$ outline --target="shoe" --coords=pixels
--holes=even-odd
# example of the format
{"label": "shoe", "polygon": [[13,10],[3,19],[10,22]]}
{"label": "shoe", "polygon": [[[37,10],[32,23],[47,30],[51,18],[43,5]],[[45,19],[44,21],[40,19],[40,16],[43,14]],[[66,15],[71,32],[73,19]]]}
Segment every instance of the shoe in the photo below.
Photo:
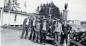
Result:
{"label": "shoe", "polygon": [[58,46],[56,44],[53,46]]}
{"label": "shoe", "polygon": [[26,39],[27,39],[27,37],[23,38]]}
{"label": "shoe", "polygon": [[44,45],[45,45],[45,43],[41,43]]}
{"label": "shoe", "polygon": [[23,37],[20,37],[20,39],[23,39]]}

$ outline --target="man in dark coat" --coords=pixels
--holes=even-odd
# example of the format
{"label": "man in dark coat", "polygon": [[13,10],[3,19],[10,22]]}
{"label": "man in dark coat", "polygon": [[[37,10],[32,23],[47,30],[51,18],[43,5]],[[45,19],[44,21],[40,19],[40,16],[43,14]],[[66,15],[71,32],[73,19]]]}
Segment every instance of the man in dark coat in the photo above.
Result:
{"label": "man in dark coat", "polygon": [[64,34],[64,40],[66,40],[66,45],[68,42],[68,36],[72,28],[69,24],[67,24],[66,20],[62,25],[62,30]]}
{"label": "man in dark coat", "polygon": [[40,43],[43,43],[42,38],[42,36],[43,32],[42,34],[43,22],[43,16],[41,16],[40,19],[40,24],[41,22],[40,27]]}
{"label": "man in dark coat", "polygon": [[21,36],[21,40],[24,36],[25,33],[25,40],[28,36],[28,32],[29,24],[29,17],[27,18],[25,18],[23,22],[23,30]]}
{"label": "man in dark coat", "polygon": [[34,19],[31,15],[30,19],[31,17],[30,21],[30,25],[29,23],[31,30],[31,31],[30,35],[29,40],[32,40],[33,42],[35,35],[35,31],[33,25],[33,21]]}

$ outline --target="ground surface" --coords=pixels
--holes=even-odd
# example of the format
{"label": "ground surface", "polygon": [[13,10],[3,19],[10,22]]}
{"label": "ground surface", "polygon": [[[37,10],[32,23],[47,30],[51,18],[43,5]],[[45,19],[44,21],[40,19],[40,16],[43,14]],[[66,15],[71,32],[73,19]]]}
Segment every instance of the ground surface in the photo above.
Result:
{"label": "ground surface", "polygon": [[52,46],[54,45],[46,44],[44,45],[35,43],[27,39],[20,39],[21,30],[17,30],[7,29],[3,29],[0,31],[1,33],[1,46]]}

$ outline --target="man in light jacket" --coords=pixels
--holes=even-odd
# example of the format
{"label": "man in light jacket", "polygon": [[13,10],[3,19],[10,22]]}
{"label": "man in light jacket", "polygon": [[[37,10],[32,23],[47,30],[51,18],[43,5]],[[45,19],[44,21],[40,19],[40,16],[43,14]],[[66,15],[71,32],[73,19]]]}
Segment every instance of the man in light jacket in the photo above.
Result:
{"label": "man in light jacket", "polygon": [[54,38],[55,44],[56,45],[60,46],[61,36],[62,28],[62,24],[60,22],[56,21],[55,26],[54,32],[55,40]]}

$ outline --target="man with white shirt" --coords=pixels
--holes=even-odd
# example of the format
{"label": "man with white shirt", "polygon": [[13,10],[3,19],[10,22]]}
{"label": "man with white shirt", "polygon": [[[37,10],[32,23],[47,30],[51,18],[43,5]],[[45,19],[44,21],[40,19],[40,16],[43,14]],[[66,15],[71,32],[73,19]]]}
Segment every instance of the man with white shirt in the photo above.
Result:
{"label": "man with white shirt", "polygon": [[61,35],[62,29],[62,24],[58,21],[56,21],[55,26],[54,32],[55,40],[54,38],[55,44],[56,45],[60,46]]}
{"label": "man with white shirt", "polygon": [[46,38],[47,32],[47,21],[45,17],[43,21],[42,33],[43,34],[42,39],[43,44],[47,43],[46,42]]}

